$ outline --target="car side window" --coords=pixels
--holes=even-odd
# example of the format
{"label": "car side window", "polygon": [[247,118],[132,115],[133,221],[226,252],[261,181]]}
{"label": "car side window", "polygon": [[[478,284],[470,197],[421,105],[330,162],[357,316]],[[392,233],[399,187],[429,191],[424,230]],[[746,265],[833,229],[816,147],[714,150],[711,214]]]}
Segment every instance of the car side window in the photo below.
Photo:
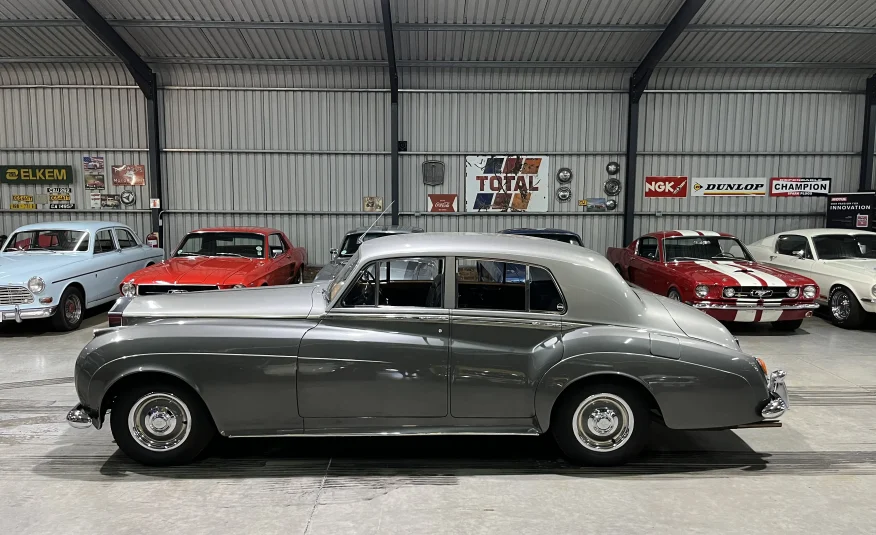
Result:
{"label": "car side window", "polygon": [[119,246],[122,249],[137,247],[139,244],[135,237],[127,230],[122,228],[116,228],[115,231]]}
{"label": "car side window", "polygon": [[457,309],[521,311],[560,313],[565,312],[565,305],[561,293],[552,276],[545,268],[517,263],[504,262],[491,260],[469,259],[459,258],[457,262],[456,278],[457,292]]}
{"label": "car side window", "polygon": [[799,256],[802,254],[802,258],[812,258],[811,251],[808,244],[808,241],[805,236],[793,235],[780,235],[776,242],[776,252],[781,255],[794,256]]}
{"label": "car side window", "polygon": [[116,250],[115,244],[113,240],[112,232],[108,229],[106,230],[102,230],[97,233],[95,237],[94,254],[104,253]]}
{"label": "car side window", "polygon": [[390,259],[370,264],[361,271],[341,305],[345,307],[370,306],[385,306],[439,308],[443,307],[443,293],[444,259],[427,257],[423,258],[408,258]]}
{"label": "car side window", "polygon": [[535,266],[529,266],[529,310],[533,312],[565,312],[565,305],[562,296],[552,276],[546,269]]}
{"label": "car side window", "polygon": [[269,248],[271,257],[274,258],[281,255],[286,252],[286,248],[285,244],[278,234],[271,234],[269,237]]}
{"label": "car side window", "polygon": [[638,240],[637,249],[637,255],[644,258],[655,261],[659,259],[658,250],[658,242],[656,238],[652,237],[643,237]]}

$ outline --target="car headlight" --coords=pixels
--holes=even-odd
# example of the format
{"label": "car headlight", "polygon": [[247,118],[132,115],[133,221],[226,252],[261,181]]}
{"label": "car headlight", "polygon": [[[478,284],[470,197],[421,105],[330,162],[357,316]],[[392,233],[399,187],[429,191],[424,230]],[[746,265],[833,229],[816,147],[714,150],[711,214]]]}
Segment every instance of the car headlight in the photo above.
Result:
{"label": "car headlight", "polygon": [[803,294],[805,298],[812,298],[816,297],[816,287],[812,285],[807,285],[803,287]]}
{"label": "car headlight", "polygon": [[734,288],[725,288],[723,292],[724,297],[728,298],[732,298],[734,297],[736,292]]}
{"label": "car headlight", "polygon": [[239,289],[246,288],[246,285],[244,284],[237,284],[233,286],[233,289]]}
{"label": "car headlight", "polygon": [[126,282],[122,284],[121,290],[122,294],[126,297],[132,297],[136,295],[136,285],[131,282]]}
{"label": "car headlight", "polygon": [[790,298],[796,298],[799,294],[799,289],[795,287],[794,287],[787,289],[787,296]]}
{"label": "car headlight", "polygon": [[702,298],[707,296],[709,290],[708,286],[704,285],[699,285],[695,287],[695,292],[698,297]]}
{"label": "car headlight", "polygon": [[874,285],[871,289],[871,294],[874,296],[876,296],[876,285]]}
{"label": "car headlight", "polygon": [[45,283],[43,279],[37,276],[34,276],[28,280],[28,287],[30,291],[34,294],[39,294],[43,292],[45,288]]}

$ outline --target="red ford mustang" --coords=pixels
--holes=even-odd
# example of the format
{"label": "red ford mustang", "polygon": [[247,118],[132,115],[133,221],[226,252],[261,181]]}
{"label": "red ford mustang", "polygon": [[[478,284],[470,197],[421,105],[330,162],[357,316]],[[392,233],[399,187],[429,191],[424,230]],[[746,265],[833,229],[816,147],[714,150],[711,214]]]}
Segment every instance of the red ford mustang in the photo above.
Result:
{"label": "red ford mustang", "polygon": [[814,302],[819,289],[813,280],[797,274],[756,263],[744,245],[731,234],[708,231],[675,230],[650,233],[635,240],[626,248],[608,248],[607,257],[625,279],[648,290],[689,304],[706,312],[721,321],[756,322],[772,322],[777,329],[794,330],[819,306]]}
{"label": "red ford mustang", "polygon": [[125,296],[171,293],[183,293],[197,291],[287,284],[301,281],[302,273],[307,260],[306,251],[300,247],[294,247],[284,233],[276,229],[252,227],[221,227],[201,229],[191,232],[184,238],[168,260],[132,273],[120,284],[120,292]]}

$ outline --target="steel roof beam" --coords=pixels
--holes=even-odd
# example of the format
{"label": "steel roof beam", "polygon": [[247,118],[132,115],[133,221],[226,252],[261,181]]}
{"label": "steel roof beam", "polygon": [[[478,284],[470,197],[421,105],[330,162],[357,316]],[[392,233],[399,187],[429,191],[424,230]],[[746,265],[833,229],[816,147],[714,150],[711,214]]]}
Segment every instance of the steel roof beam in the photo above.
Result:
{"label": "steel roof beam", "polygon": [[860,176],[859,179],[859,191],[872,191],[874,188],[873,180],[874,164],[874,152],[876,152],[876,72],[866,80],[862,144]]}
{"label": "steel roof beam", "polygon": [[387,64],[389,69],[391,96],[391,118],[390,138],[391,164],[391,220],[393,225],[399,225],[399,182],[400,166],[398,148],[399,150],[399,112],[398,108],[399,90],[398,69],[394,47],[394,35],[390,0],[381,0],[384,38],[386,49]]}

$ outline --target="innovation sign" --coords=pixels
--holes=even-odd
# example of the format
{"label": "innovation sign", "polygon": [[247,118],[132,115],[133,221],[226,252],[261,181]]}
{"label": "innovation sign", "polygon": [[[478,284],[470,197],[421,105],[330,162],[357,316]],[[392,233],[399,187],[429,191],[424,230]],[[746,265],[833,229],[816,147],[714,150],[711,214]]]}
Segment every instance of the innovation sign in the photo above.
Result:
{"label": "innovation sign", "polygon": [[826,196],[830,193],[831,178],[812,178],[790,177],[773,177],[770,182],[770,195],[780,197],[815,196]]}
{"label": "innovation sign", "polygon": [[71,183],[73,180],[73,173],[72,166],[0,166],[0,183],[19,184],[62,183]]}
{"label": "innovation sign", "polygon": [[721,196],[765,196],[767,192],[767,178],[693,178],[692,196],[696,197],[700,196],[704,197]]}

